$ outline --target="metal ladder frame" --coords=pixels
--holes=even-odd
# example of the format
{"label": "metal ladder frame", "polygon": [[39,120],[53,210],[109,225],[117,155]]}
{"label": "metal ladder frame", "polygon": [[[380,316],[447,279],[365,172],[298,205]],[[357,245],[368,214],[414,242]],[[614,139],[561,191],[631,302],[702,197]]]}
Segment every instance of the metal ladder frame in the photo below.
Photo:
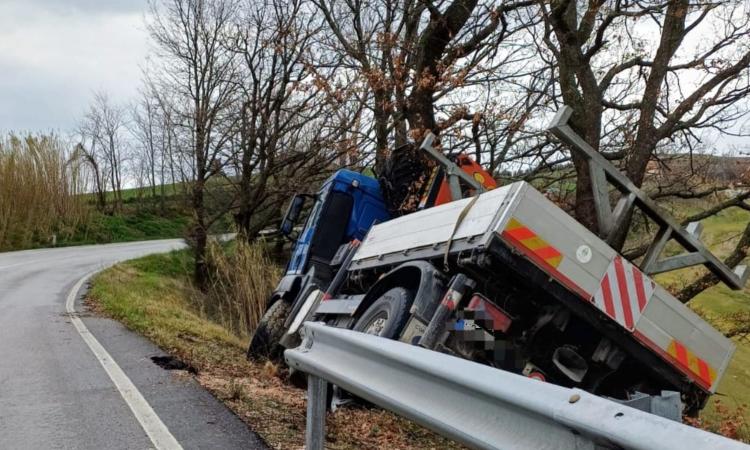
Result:
{"label": "metal ladder frame", "polygon": [[[601,237],[610,244],[614,237],[614,233],[627,217],[630,210],[635,206],[659,226],[659,231],[653,239],[640,266],[641,270],[648,274],[656,274],[702,264],[727,285],[733,289],[738,290],[743,288],[750,274],[745,265],[739,265],[733,270],[716,257],[700,240],[702,225],[698,222],[693,222],[684,228],[670,215],[662,209],[646,194],[634,184],[612,164],[593,148],[567,124],[573,112],[572,108],[564,105],[556,114],[547,130],[588,162],[594,194],[594,201]],[[686,251],[682,254],[659,259],[668,242],[673,239]],[[609,184],[613,185],[622,195],[613,210],[609,196]]]}
{"label": "metal ladder frame", "polygon": [[435,139],[435,135],[429,131],[419,148],[427,154],[427,155],[438,163],[443,169],[447,178],[452,197],[454,200],[463,198],[462,190],[460,185],[460,181],[464,181],[478,194],[485,192],[486,188],[480,183],[464,171],[458,166],[436,149],[432,145]]}

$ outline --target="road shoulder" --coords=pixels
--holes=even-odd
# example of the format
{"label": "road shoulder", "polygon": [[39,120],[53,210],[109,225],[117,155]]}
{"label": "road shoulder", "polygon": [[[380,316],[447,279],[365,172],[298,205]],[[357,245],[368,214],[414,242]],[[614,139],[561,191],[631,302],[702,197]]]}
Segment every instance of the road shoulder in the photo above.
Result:
{"label": "road shoulder", "polygon": [[170,360],[170,356],[148,340],[129,330],[119,322],[93,314],[83,300],[89,290],[86,284],[76,294],[75,309],[89,331],[102,345],[132,382],[177,441],[185,448],[258,449],[268,448],[264,441],[247,427],[236,415],[199,384],[188,370],[168,370],[156,363]]}

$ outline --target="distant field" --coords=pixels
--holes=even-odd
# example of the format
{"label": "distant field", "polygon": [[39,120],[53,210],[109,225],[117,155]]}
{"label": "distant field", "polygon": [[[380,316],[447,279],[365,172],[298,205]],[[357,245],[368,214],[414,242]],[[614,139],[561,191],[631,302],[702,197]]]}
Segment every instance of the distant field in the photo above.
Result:
{"label": "distant field", "polygon": [[124,242],[155,239],[178,238],[184,236],[189,224],[189,217],[185,215],[173,214],[163,216],[145,212],[131,214],[115,215],[109,215],[94,213],[88,224],[76,233],[72,238],[61,241],[58,245],[78,245],[117,242]]}
{"label": "distant field", "polygon": [[[152,196],[152,187],[141,187],[122,189],[122,197],[125,202],[137,199],[147,198]],[[186,186],[182,183],[177,183],[173,184],[165,184],[163,187],[165,196],[170,197],[184,192]],[[116,197],[113,191],[110,190],[105,192],[105,197],[108,202],[114,201]],[[93,202],[97,196],[94,192],[83,194],[83,196],[86,200]],[[156,192],[159,197],[162,193],[162,186],[158,186]]]}
{"label": "distant field", "polygon": [[[122,195],[123,201],[126,201],[148,197],[152,195],[152,187],[142,187],[140,188],[131,188],[122,190]],[[163,186],[164,193],[167,197],[176,195],[182,193],[185,187],[181,182],[176,184],[167,184]],[[114,192],[106,192],[107,200],[112,201],[115,197]],[[162,187],[158,186],[156,191],[158,196],[162,195]]]}
{"label": "distant field", "polygon": [[[114,192],[106,192],[107,208],[105,214],[94,209],[96,198],[94,193],[83,194],[85,201],[91,206],[88,220],[84,223],[72,234],[58,239],[57,245],[76,245],[172,238],[180,238],[185,236],[191,221],[191,212],[185,196],[187,186],[180,183],[157,186],[155,198],[151,187],[131,188],[122,190],[123,207],[115,212],[111,211],[115,196]],[[211,229],[211,233],[223,233],[231,230],[231,216],[225,215]],[[209,195],[207,208],[211,211],[215,210],[222,211],[221,206],[212,204],[227,195]],[[224,184],[217,180],[210,185],[215,194]],[[165,195],[162,199],[162,188]],[[39,245],[44,246],[46,241]]]}
{"label": "distant field", "polygon": [[[712,429],[717,430],[728,421],[727,413],[719,413],[717,409],[717,401],[722,405],[718,409],[729,408],[730,412],[738,409],[745,422],[750,422],[750,413],[743,405],[750,404],[750,339],[734,339],[738,349],[719,387],[717,395],[713,396],[703,413],[702,417]],[[741,312],[750,313],[750,290],[734,291],[721,284],[707,290],[688,303],[690,307],[719,329],[725,332],[734,325],[737,318],[736,314]],[[702,239],[714,252],[723,257],[732,250],[737,239],[750,219],[750,212],[734,208],[702,221],[704,228]],[[681,271],[656,276],[657,281],[666,287],[677,290],[694,279],[702,273],[702,269],[692,268]],[[694,202],[681,202],[674,207],[676,213],[688,214],[699,209]],[[743,424],[739,425],[739,437],[750,441],[750,430]]]}

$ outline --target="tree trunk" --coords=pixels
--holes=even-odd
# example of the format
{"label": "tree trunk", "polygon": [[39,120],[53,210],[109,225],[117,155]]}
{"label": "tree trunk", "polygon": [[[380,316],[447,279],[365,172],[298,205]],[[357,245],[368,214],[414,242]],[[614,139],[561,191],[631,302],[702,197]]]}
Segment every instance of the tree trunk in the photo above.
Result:
{"label": "tree trunk", "polygon": [[[571,156],[577,176],[576,189],[576,199],[574,213],[577,220],[594,233],[598,233],[599,229],[592,182],[588,162],[575,153],[571,151]],[[574,108],[575,113],[571,119],[571,127],[593,148],[598,151],[599,147],[601,123],[601,107],[585,107],[579,108]]]}
{"label": "tree trunk", "polygon": [[444,13],[438,15],[432,14],[428,24],[418,43],[418,56],[415,70],[416,76],[413,89],[408,100],[408,120],[417,140],[427,131],[438,134],[434,112],[434,95],[437,84],[442,76],[439,67],[448,45],[457,35],[464,26],[478,4],[477,0],[455,0],[445,9]]}
{"label": "tree trunk", "polygon": [[208,286],[208,265],[206,259],[207,239],[205,203],[204,195],[207,169],[205,159],[206,135],[201,118],[200,102],[196,102],[196,134],[195,147],[196,179],[193,187],[192,198],[192,203],[194,218],[193,234],[195,258],[195,267],[194,274],[195,282],[199,289],[205,291]]}
{"label": "tree trunk", "polygon": [[[571,119],[571,127],[597,152],[600,147],[602,111],[602,95],[591,67],[584,61],[578,35],[578,19],[575,1],[552,2],[554,6],[549,15],[549,19],[560,45],[558,65],[561,93],[566,104],[574,109]],[[576,191],[576,200],[574,211],[576,219],[594,233],[598,233],[599,229],[595,206],[592,182],[588,162],[573,152],[571,156],[577,176]]]}
{"label": "tree trunk", "polygon": [[195,263],[194,272],[195,283],[201,290],[205,291],[208,286],[208,266],[206,258],[207,242],[207,232],[205,224],[204,185],[204,181],[201,179],[196,181],[194,186],[192,203],[193,203],[194,222],[192,233],[193,234]]}
{"label": "tree trunk", "polygon": [[248,137],[249,128],[249,123],[247,115],[247,104],[244,104],[241,113],[241,118],[240,145],[242,153],[241,164],[241,176],[239,190],[239,210],[235,217],[235,221],[239,231],[245,238],[249,238],[248,234],[250,227],[250,221],[252,213],[250,209],[250,194],[252,178],[251,161],[252,152],[249,147],[250,143]]}
{"label": "tree trunk", "polygon": [[374,110],[374,114],[376,141],[376,152],[375,169],[376,173],[380,173],[387,157],[389,144],[388,141],[388,123],[390,115],[388,105],[390,101],[389,94],[385,89],[374,89],[374,99],[375,103]]}
{"label": "tree trunk", "polygon": [[98,165],[93,157],[90,157],[89,160],[92,166],[94,173],[95,184],[96,186],[97,208],[100,212],[104,212],[106,208],[106,201],[105,188],[102,183],[100,170]]}

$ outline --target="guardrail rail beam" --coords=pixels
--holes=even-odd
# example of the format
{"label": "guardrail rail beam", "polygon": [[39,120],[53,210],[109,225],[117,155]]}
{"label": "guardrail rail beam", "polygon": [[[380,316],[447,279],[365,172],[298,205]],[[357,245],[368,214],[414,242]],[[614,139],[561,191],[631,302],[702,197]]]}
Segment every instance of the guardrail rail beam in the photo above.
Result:
{"label": "guardrail rail beam", "polygon": [[383,408],[394,412],[459,443],[474,449],[632,449],[654,450],[750,449],[747,445],[603,398],[578,389],[571,389],[532,379],[459,358],[376,336],[330,327],[320,323],[306,322],[303,329],[304,339],[300,347],[285,351],[285,358],[290,367],[310,375],[307,440],[309,449],[319,450],[322,441],[326,387],[323,379]]}

